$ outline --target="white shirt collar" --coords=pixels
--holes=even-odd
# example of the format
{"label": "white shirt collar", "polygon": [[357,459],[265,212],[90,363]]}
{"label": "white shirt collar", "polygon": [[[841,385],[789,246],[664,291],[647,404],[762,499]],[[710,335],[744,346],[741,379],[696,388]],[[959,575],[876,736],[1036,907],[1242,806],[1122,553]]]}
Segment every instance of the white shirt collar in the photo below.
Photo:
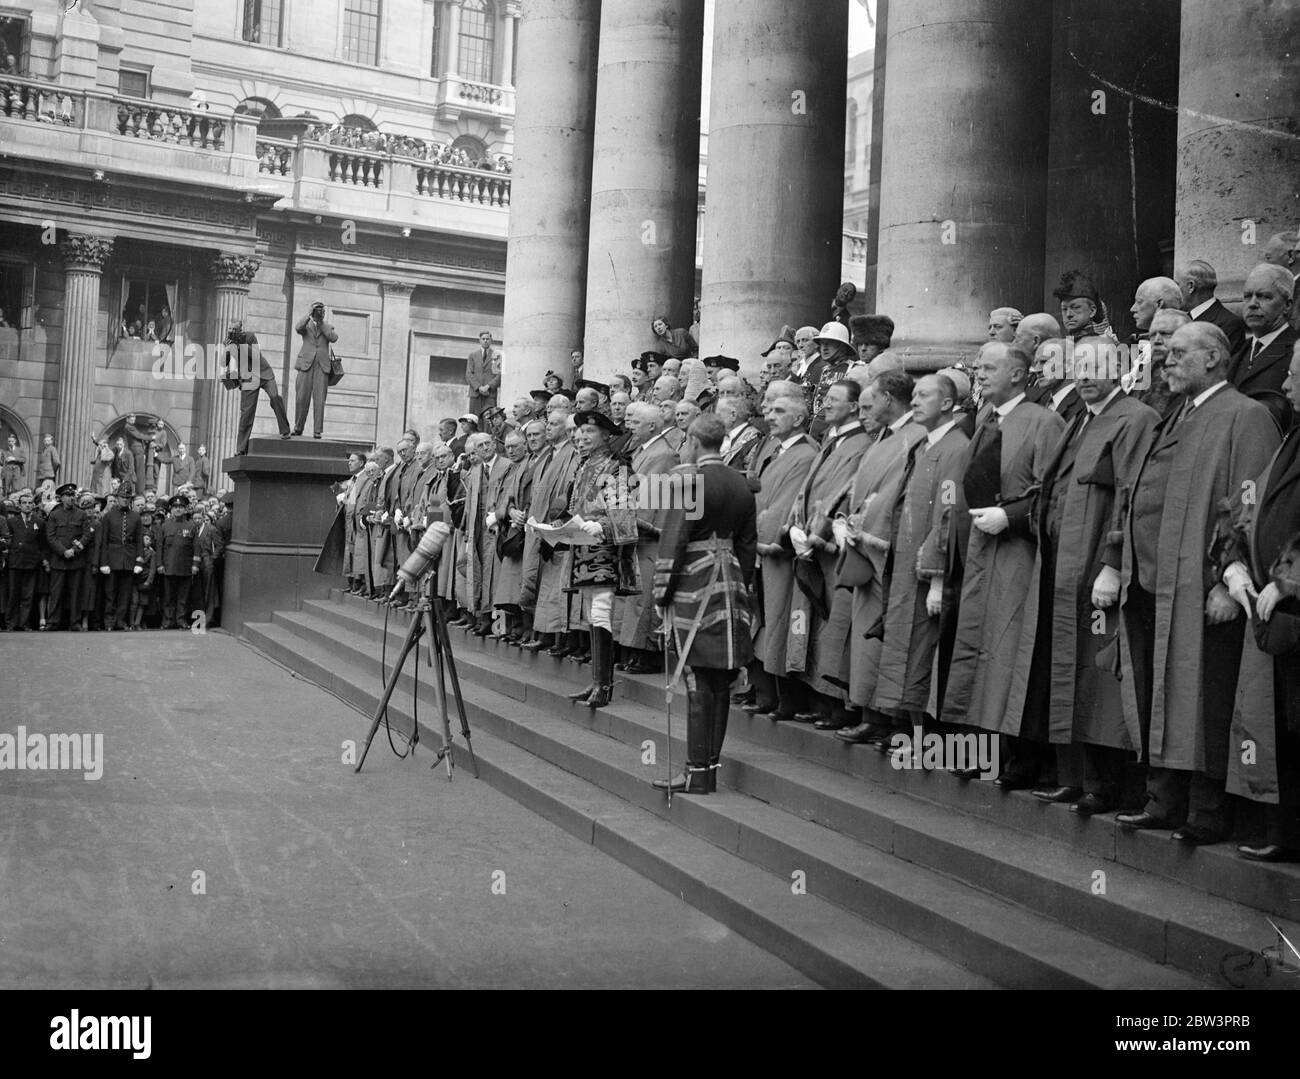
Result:
{"label": "white shirt collar", "polygon": [[1065,397],[1075,388],[1075,382],[1071,381],[1060,389],[1054,392],[1051,397],[1053,407],[1053,411],[1058,411]]}
{"label": "white shirt collar", "polygon": [[999,418],[999,422],[1007,417],[1010,413],[1025,397],[1025,393],[1022,392],[1003,404],[994,408],[994,411]]}
{"label": "white shirt collar", "polygon": [[910,410],[904,412],[898,419],[889,425],[889,429],[894,433],[898,433],[906,424],[912,420],[912,414]]}
{"label": "white shirt collar", "polygon": [[728,431],[727,435],[729,439],[734,439],[738,433],[742,431],[748,424],[748,421],[743,421]]}
{"label": "white shirt collar", "polygon": [[1215,297],[1211,297],[1211,299],[1200,304],[1189,310],[1192,320],[1197,318],[1211,307],[1215,301]]}
{"label": "white shirt collar", "polygon": [[1104,400],[1086,405],[1087,409],[1092,413],[1094,417],[1100,414],[1123,390],[1120,385],[1116,385],[1112,391]]}
{"label": "white shirt collar", "polygon": [[1193,408],[1200,407],[1209,397],[1228,384],[1227,380],[1225,379],[1210,387],[1193,399],[1192,404]]}
{"label": "white shirt collar", "polygon": [[953,419],[941,425],[927,434],[927,446],[933,446],[944,437],[948,431],[954,427],[957,421]]}
{"label": "white shirt collar", "polygon": [[1252,335],[1249,344],[1249,348],[1252,352],[1255,348],[1254,341],[1259,340],[1261,349],[1267,348],[1284,330],[1288,328],[1288,324],[1285,320],[1279,327],[1262,336],[1257,338]]}
{"label": "white shirt collar", "polygon": [[782,452],[788,449],[804,436],[804,432],[797,431],[780,442],[780,448]]}
{"label": "white shirt collar", "polygon": [[855,417],[839,426],[828,429],[826,433],[826,440],[830,440],[850,431],[856,427],[861,427],[861,421]]}

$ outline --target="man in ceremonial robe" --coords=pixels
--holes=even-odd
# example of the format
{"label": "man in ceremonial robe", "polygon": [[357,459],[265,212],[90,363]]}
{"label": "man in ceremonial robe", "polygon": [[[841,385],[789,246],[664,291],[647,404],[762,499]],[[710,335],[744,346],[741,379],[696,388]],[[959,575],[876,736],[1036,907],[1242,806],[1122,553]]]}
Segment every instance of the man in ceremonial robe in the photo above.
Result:
{"label": "man in ceremonial robe", "polygon": [[[913,396],[912,419],[926,430],[926,437],[912,446],[892,511],[892,539],[885,563],[883,633],[870,708],[877,715],[890,717],[891,727],[909,731],[935,710],[933,680],[934,660],[940,637],[940,616],[946,603],[951,603],[954,589],[948,579],[955,569],[949,548],[956,531],[952,523],[969,440],[954,416],[960,393],[950,377],[935,373],[918,379]],[[873,740],[887,745],[887,732],[873,734]]]}
{"label": "man in ceremonial robe", "polygon": [[1265,406],[1244,396],[1227,381],[1229,347],[1225,334],[1214,324],[1191,322],[1171,337],[1166,368],[1169,387],[1186,398],[1182,408],[1164,418],[1157,428],[1136,481],[1126,524],[1121,567],[1097,581],[1100,600],[1118,592],[1122,609],[1121,633],[1122,689],[1126,719],[1149,764],[1146,807],[1140,812],[1117,815],[1122,827],[1172,829],[1174,838],[1192,845],[1219,841],[1231,830],[1230,807],[1224,788],[1230,752],[1229,733],[1245,626],[1241,610],[1221,580],[1210,550],[1223,511],[1263,471],[1281,438]]}
{"label": "man in ceremonial robe", "polygon": [[[547,647],[552,655],[562,653],[568,647],[564,637],[570,631],[568,596],[563,590],[563,546],[553,548],[530,529],[527,534],[521,578],[521,604],[534,607],[533,624],[536,640],[528,646],[531,651]],[[579,459],[578,451],[572,440],[567,412],[560,410],[548,411],[546,426],[547,449],[543,453],[533,486],[529,515],[539,523],[555,525],[565,516]]]}
{"label": "man in ceremonial robe", "polygon": [[1105,555],[1117,556],[1122,537],[1118,517],[1143,459],[1159,415],[1123,391],[1119,384],[1116,345],[1105,338],[1081,338],[1075,348],[1077,387],[1085,411],[1072,420],[1045,464],[1035,511],[1037,556],[1026,609],[1026,623],[1037,620],[1034,641],[1022,638],[1012,697],[1024,694],[1027,713],[1046,715],[1049,741],[1055,746],[1056,781],[1032,791],[1042,801],[1068,803],[1081,816],[1110,811],[1120,804],[1124,764],[1138,748],[1125,725],[1116,670],[1099,666],[1099,654],[1117,648],[1118,611],[1094,606],[1092,592]]}
{"label": "man in ceremonial robe", "polygon": [[521,601],[524,526],[526,521],[526,509],[530,503],[537,457],[532,451],[534,446],[540,451],[542,439],[542,425],[535,421],[525,421],[522,430],[511,432],[506,438],[506,456],[512,463],[502,483],[494,509],[497,526],[497,563],[494,576],[492,598],[494,607],[504,612],[506,621],[504,637],[508,644],[519,644],[524,631]]}
{"label": "man in ceremonial robe", "polygon": [[500,493],[501,483],[511,464],[505,456],[496,452],[496,442],[491,434],[480,432],[467,440],[467,452],[471,462],[465,476],[466,503],[464,521],[466,544],[466,581],[465,606],[473,615],[475,622],[473,633],[477,636],[487,636],[491,631],[492,605],[492,579],[496,562],[493,508]]}
{"label": "man in ceremonial robe", "polygon": [[764,417],[770,428],[768,444],[756,458],[756,468],[748,486],[756,489],[757,539],[761,585],[761,625],[755,638],[755,652],[763,673],[751,665],[750,673],[756,684],[756,701],[744,709],[762,713],[765,703],[772,718],[790,720],[803,709],[807,694],[803,684],[790,677],[788,654],[792,602],[795,587],[793,551],[786,536],[789,513],[819,450],[806,433],[811,410],[800,387],[788,381],[769,386]]}
{"label": "man in ceremonial robe", "polygon": [[615,599],[614,614],[617,641],[624,650],[624,669],[632,673],[652,673],[662,670],[662,658],[658,646],[661,629],[652,596],[655,562],[666,506],[654,504],[640,492],[662,489],[665,479],[679,464],[678,451],[666,440],[660,410],[647,403],[636,403],[629,407],[626,421],[633,438],[630,468],[634,478],[629,480],[629,496],[635,505],[638,534],[636,553],[642,589],[640,594]]}
{"label": "man in ceremonial robe", "polygon": [[963,577],[952,657],[940,714],[943,722],[973,726],[1013,737],[1010,758],[996,782],[1005,789],[1025,789],[1037,783],[1041,755],[1035,746],[1046,743],[1046,731],[1024,725],[1023,690],[1012,696],[1023,637],[1032,639],[1036,626],[1024,615],[1036,553],[1036,540],[1029,521],[1038,478],[1065,425],[1059,415],[1025,399],[1025,389],[1031,358],[1016,346],[990,341],[982,349],[976,370],[984,402],[970,446],[957,504],[958,536],[970,531],[963,547]]}
{"label": "man in ceremonial robe", "polygon": [[[1300,556],[1300,437],[1294,425],[1259,480],[1237,500],[1236,526],[1224,556],[1233,560],[1223,574],[1235,598],[1243,599],[1253,625],[1246,633],[1229,745],[1255,747],[1248,761],[1241,752],[1229,754],[1227,791],[1244,799],[1245,819],[1238,822],[1240,832],[1255,833],[1237,848],[1240,856],[1253,861],[1292,862],[1300,860]],[[1294,348],[1284,388],[1294,412],[1300,415],[1300,344]]]}

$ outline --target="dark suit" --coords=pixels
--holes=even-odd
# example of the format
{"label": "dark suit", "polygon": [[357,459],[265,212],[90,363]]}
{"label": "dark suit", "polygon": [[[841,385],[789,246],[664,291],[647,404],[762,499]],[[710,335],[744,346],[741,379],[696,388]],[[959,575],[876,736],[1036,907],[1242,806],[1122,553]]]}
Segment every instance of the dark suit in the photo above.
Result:
{"label": "dark suit", "polygon": [[[237,354],[233,346],[228,346],[227,363],[237,362],[241,388],[240,414],[236,453],[243,454],[247,452],[255,415],[259,393],[264,389],[270,399],[281,435],[288,434],[290,430],[282,399],[272,369],[260,352],[255,334],[249,333],[246,337],[247,352],[241,347]],[[196,490],[206,491],[208,475],[203,463],[196,462],[192,478]]]}
{"label": "dark suit", "polygon": [[1252,357],[1254,337],[1248,334],[1241,348],[1232,358],[1229,379],[1238,390],[1248,397],[1261,401],[1269,410],[1281,432],[1287,433],[1293,421],[1293,412],[1281,389],[1287,376],[1294,346],[1300,335],[1288,325],[1270,344]]}
{"label": "dark suit", "polygon": [[198,594],[194,596],[195,603],[203,609],[209,626],[213,622],[218,604],[218,582],[216,570],[224,548],[223,537],[219,525],[205,520],[197,525],[194,541],[194,558],[198,565],[197,578]]}
{"label": "dark suit", "polygon": [[1232,312],[1216,298],[1212,301],[1211,306],[1199,315],[1194,317],[1193,321],[1212,323],[1223,330],[1229,341],[1231,353],[1236,354],[1240,349],[1247,335],[1245,324],[1240,317]]}
{"label": "dark suit", "polygon": [[188,609],[192,579],[195,572],[195,559],[194,538],[196,527],[188,518],[170,518],[163,524],[159,563],[163,573],[163,628],[178,626],[183,628],[188,625]]}
{"label": "dark suit", "polygon": [[298,373],[295,385],[295,414],[294,433],[302,434],[310,407],[312,408],[314,437],[322,436],[325,405],[328,389],[328,380],[331,369],[331,355],[330,344],[338,341],[338,335],[331,324],[323,321],[317,323],[309,314],[299,320],[294,329],[304,339],[294,367]]}
{"label": "dark suit", "polygon": [[91,543],[92,531],[89,518],[85,511],[77,507],[66,508],[61,504],[52,509],[45,524],[47,540],[52,553],[49,557],[51,565],[50,587],[47,610],[47,624],[56,628],[62,620],[66,606],[70,625],[79,622],[87,588],[88,577],[85,554]]}
{"label": "dark suit", "polygon": [[9,538],[7,556],[8,623],[11,629],[20,629],[26,626],[29,620],[39,567],[48,556],[43,517],[34,510],[25,521],[20,512],[6,517]]}
{"label": "dark suit", "polygon": [[1044,388],[1039,384],[1026,391],[1026,399],[1060,415],[1068,426],[1086,407],[1079,395],[1076,388],[1072,387],[1057,407],[1053,406],[1052,399],[1056,386],[1049,389]]}
{"label": "dark suit", "polygon": [[105,582],[104,623],[111,628],[124,629],[134,586],[135,569],[141,564],[140,556],[142,529],[140,517],[133,509],[116,506],[107,511],[101,520],[97,535],[97,553],[94,559],[95,570],[101,573],[106,566],[109,570]]}

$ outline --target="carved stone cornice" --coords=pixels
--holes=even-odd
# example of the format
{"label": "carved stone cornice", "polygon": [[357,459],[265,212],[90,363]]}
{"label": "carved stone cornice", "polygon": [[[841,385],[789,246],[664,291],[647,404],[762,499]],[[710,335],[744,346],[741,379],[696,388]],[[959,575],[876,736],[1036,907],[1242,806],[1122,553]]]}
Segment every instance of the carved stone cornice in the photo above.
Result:
{"label": "carved stone cornice", "polygon": [[396,296],[404,296],[409,297],[412,293],[415,285],[409,282],[385,280],[380,283],[384,293]]}
{"label": "carved stone cornice", "polygon": [[229,254],[222,254],[212,260],[209,266],[209,273],[217,287],[240,287],[247,288],[255,276],[261,264],[259,257]]}
{"label": "carved stone cornice", "polygon": [[100,273],[111,255],[113,248],[113,240],[83,234],[71,233],[59,243],[66,270]]}
{"label": "carved stone cornice", "polygon": [[319,285],[324,283],[326,276],[324,273],[314,270],[295,268],[292,272],[295,282],[308,285]]}

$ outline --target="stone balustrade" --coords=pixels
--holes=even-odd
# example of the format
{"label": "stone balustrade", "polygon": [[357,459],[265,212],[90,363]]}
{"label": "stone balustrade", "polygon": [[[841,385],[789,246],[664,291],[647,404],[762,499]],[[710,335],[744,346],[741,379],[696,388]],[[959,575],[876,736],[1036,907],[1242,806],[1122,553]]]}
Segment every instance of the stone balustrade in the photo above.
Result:
{"label": "stone balustrade", "polygon": [[462,80],[457,84],[457,95],[461,100],[496,106],[501,105],[504,99],[503,91],[499,86],[469,82]]}
{"label": "stone balustrade", "polygon": [[855,232],[848,230],[842,230],[842,262],[865,264],[867,259],[867,252],[868,238],[867,234]]}
{"label": "stone balustrade", "polygon": [[0,114],[7,118],[58,124],[71,127],[82,127],[85,114],[85,94],[77,91],[54,86],[34,80],[3,75],[0,79]]}
{"label": "stone balustrade", "polygon": [[116,133],[153,141],[186,145],[208,149],[222,150],[225,145],[228,121],[207,111],[163,105],[151,101],[116,96],[112,99],[115,106]]}
{"label": "stone balustrade", "polygon": [[374,154],[356,150],[334,147],[330,147],[328,154],[328,177],[332,182],[379,189],[384,186],[383,182],[386,171],[386,155]]}
{"label": "stone balustrade", "polygon": [[416,168],[416,190],[418,194],[430,197],[493,206],[508,207],[510,203],[511,181],[508,174],[490,173],[444,165],[433,165]]}
{"label": "stone balustrade", "polygon": [[292,175],[292,171],[296,142],[289,140],[258,138],[255,151],[258,161],[258,173],[282,176]]}

